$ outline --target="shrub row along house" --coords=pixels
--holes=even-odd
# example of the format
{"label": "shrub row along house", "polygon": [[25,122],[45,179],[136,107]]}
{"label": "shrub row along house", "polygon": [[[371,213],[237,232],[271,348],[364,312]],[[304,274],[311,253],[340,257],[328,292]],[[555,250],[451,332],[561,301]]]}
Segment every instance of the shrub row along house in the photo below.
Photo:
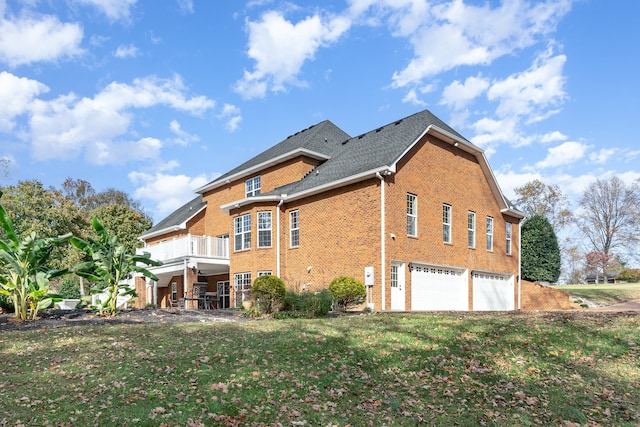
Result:
{"label": "shrub row along house", "polygon": [[138,303],[168,306],[192,294],[193,284],[203,284],[218,308],[238,307],[249,295],[253,279],[266,273],[280,277],[290,290],[323,290],[335,277],[348,276],[361,280],[367,287],[366,304],[376,311],[403,310],[511,310],[519,308],[520,222],[524,215],[507,202],[481,150],[431,113],[424,110],[353,138],[329,121],[323,121],[291,136],[195,191],[198,196],[165,218],[141,237],[153,258],[163,261],[163,266],[149,269],[159,278],[159,282],[137,281]]}

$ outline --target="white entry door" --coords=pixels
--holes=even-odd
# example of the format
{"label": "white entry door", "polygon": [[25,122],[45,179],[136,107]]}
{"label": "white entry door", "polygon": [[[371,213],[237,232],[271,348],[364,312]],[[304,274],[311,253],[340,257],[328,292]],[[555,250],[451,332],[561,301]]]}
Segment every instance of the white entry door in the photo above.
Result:
{"label": "white entry door", "polygon": [[392,263],[391,268],[391,310],[395,310],[402,311],[406,310],[405,297],[405,263]]}

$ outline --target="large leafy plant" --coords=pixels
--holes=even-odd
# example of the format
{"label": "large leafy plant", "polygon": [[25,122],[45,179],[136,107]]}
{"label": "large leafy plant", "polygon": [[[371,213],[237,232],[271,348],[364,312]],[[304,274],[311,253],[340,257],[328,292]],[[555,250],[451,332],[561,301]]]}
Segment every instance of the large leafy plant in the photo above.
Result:
{"label": "large leafy plant", "polygon": [[0,204],[0,222],[4,235],[0,242],[0,294],[7,296],[12,300],[16,317],[21,320],[35,320],[39,311],[52,305],[54,301],[59,300],[57,296],[49,294],[49,284],[51,279],[67,273],[67,270],[56,270],[47,267],[53,248],[66,242],[71,238],[71,234],[66,235],[55,238],[39,238],[34,231],[22,239],[18,239],[10,219],[4,207]]}
{"label": "large leafy plant", "polygon": [[100,302],[100,313],[110,315],[116,315],[118,308],[118,297],[131,296],[136,296],[135,289],[130,287],[126,282],[134,273],[138,273],[157,282],[156,276],[138,263],[148,266],[161,266],[161,262],[151,259],[149,252],[141,255],[127,253],[125,245],[121,243],[117,236],[111,236],[98,219],[94,217],[92,224],[98,239],[89,238],[86,240],[75,237],[71,238],[71,243],[82,251],[88,256],[89,260],[75,265],[74,272],[78,275],[96,284],[98,289],[92,291],[97,293],[106,292],[107,296],[105,300]]}

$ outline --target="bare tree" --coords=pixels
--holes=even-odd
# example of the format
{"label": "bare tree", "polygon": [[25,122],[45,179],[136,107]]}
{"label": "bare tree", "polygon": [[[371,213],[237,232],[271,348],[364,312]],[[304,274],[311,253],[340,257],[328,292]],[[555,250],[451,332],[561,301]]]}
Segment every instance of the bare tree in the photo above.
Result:
{"label": "bare tree", "polygon": [[639,240],[639,232],[640,218],[638,214],[640,206],[640,187],[637,182],[627,186],[618,177],[614,176],[608,180],[597,180],[588,186],[584,192],[580,201],[581,212],[577,217],[577,225],[588,240],[594,252],[600,252],[606,255],[611,255],[617,250],[625,250],[632,255]]}
{"label": "bare tree", "polygon": [[515,203],[519,210],[525,213],[529,217],[540,215],[546,218],[552,226],[556,233],[572,221],[572,214],[569,209],[570,203],[568,197],[561,191],[557,185],[546,185],[541,181],[536,179],[520,187],[516,187],[514,190],[517,196]]}

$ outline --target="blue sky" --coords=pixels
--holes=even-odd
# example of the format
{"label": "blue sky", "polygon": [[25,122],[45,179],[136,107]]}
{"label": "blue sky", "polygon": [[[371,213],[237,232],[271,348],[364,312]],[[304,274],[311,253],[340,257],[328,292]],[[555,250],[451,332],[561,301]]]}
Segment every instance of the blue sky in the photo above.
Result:
{"label": "blue sky", "polygon": [[569,0],[530,1],[328,0],[321,1],[75,0],[0,0],[0,186],[33,179],[58,188],[66,178],[88,180],[98,192],[110,188],[121,189],[140,201],[156,221],[195,195],[193,190],[290,135],[327,118],[353,136],[427,108],[483,149],[504,193],[512,198],[514,188],[534,179],[557,185],[574,201],[592,180],[617,175],[628,183],[640,178],[638,138],[634,132],[640,116],[639,1]]}

